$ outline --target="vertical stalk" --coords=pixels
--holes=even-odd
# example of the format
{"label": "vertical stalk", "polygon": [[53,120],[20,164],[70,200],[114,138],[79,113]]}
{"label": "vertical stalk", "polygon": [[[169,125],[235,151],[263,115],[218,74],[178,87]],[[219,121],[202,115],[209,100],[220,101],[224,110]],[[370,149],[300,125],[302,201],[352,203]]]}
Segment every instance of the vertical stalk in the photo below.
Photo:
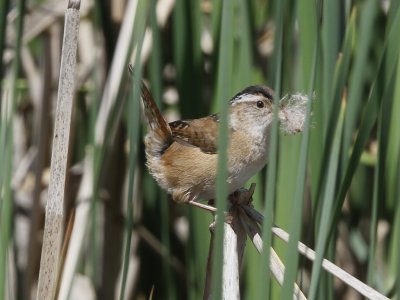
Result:
{"label": "vertical stalk", "polygon": [[228,191],[226,179],[227,177],[227,159],[228,137],[228,105],[227,100],[229,91],[227,87],[231,86],[232,76],[233,52],[233,34],[232,30],[233,18],[233,1],[229,0],[223,0],[222,14],[221,35],[219,50],[219,56],[220,62],[218,66],[218,79],[217,98],[220,114],[220,119],[218,147],[218,167],[217,178],[216,199],[218,212],[217,213],[217,223],[215,233],[215,245],[213,253],[213,276],[212,289],[213,299],[221,299],[222,295],[222,271],[223,249],[224,221],[222,221],[224,217],[224,212],[226,208],[226,200]]}
{"label": "vertical stalk", "polygon": [[58,261],[62,231],[64,193],[67,162],[71,117],[75,79],[75,74],[79,21],[79,16],[80,0],[70,0],[68,3],[68,8],[65,15],[65,24],[60,73],[60,82],[58,92],[57,104],[53,140],[48,198],[46,208],[43,245],[42,251],[37,295],[37,299],[52,299],[55,292],[57,274],[58,272]]}
{"label": "vertical stalk", "polygon": [[274,105],[273,109],[274,117],[271,126],[271,135],[268,147],[269,147],[267,176],[266,181],[264,214],[266,217],[263,227],[263,238],[264,244],[258,276],[261,278],[266,275],[266,284],[259,286],[257,295],[259,300],[264,299],[269,299],[270,291],[270,282],[271,276],[269,270],[270,250],[272,242],[272,233],[271,229],[273,224],[273,215],[275,204],[277,167],[278,133],[278,106],[281,89],[282,63],[283,26],[283,11],[286,1],[275,2],[277,6],[275,14],[276,33],[274,42],[275,44],[275,87],[274,85],[275,93]]}
{"label": "vertical stalk", "polygon": [[[15,50],[15,56],[12,64],[11,77],[9,84],[5,90],[10,92],[7,94],[2,92],[0,96],[0,200],[0,212],[1,216],[0,221],[0,300],[5,296],[5,284],[7,276],[7,252],[9,248],[10,237],[12,218],[12,194],[11,185],[12,173],[13,151],[13,121],[15,109],[16,97],[16,83],[18,75],[20,63],[20,51],[21,47],[25,4],[25,0],[19,0],[17,9],[18,13],[17,24]],[[4,10],[7,1],[2,1],[1,5]],[[5,37],[0,36],[2,43],[5,39]],[[4,103],[1,100],[6,95]],[[0,29],[5,32],[5,27]],[[5,24],[6,20],[0,20]],[[0,60],[3,59],[1,54]]]}
{"label": "vertical stalk", "polygon": [[227,216],[229,223],[227,221],[223,222],[224,235],[223,238],[223,254],[222,275],[221,296],[220,298],[212,297],[212,292],[211,288],[214,281],[212,274],[213,264],[213,251],[215,244],[215,225],[217,220],[217,216],[214,216],[214,223],[210,226],[211,236],[208,261],[207,266],[206,282],[204,291],[203,300],[219,299],[240,300],[240,283],[239,281],[242,259],[246,241],[246,233],[241,223],[237,213],[232,207]]}

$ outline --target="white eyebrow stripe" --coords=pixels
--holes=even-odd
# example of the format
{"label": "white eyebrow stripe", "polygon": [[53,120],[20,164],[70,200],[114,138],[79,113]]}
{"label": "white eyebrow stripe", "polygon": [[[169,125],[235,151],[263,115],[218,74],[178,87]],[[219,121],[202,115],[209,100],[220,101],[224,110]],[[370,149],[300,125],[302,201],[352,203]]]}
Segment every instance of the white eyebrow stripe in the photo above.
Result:
{"label": "white eyebrow stripe", "polygon": [[260,95],[247,94],[243,94],[233,99],[231,102],[232,105],[235,105],[239,103],[253,102],[260,99]]}

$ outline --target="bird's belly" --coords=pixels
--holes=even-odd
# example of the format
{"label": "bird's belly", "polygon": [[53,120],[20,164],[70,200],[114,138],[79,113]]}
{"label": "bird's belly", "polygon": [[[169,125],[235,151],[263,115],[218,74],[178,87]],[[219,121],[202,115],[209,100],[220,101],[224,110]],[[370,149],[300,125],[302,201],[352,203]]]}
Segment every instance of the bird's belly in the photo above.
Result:
{"label": "bird's belly", "polygon": [[266,163],[265,157],[260,157],[260,158],[252,162],[247,163],[232,169],[228,178],[229,190],[229,194],[232,193],[238,189],[243,187],[246,182],[263,168]]}
{"label": "bird's belly", "polygon": [[[200,149],[193,147],[186,147],[177,143],[173,143],[169,149],[164,154],[162,159],[148,155],[147,165],[151,173],[162,187],[172,194],[175,200],[179,201],[200,200],[207,200],[215,198],[216,190],[217,165],[218,159],[217,154],[211,154],[203,153]],[[240,188],[265,165],[265,155],[259,155],[258,157],[250,156],[246,159],[241,158],[237,160],[231,158],[235,156],[230,155],[228,162],[228,174],[227,181],[229,194]],[[183,152],[182,147],[187,148]],[[177,200],[178,197],[183,200]]]}
{"label": "bird's belly", "polygon": [[[243,187],[246,182],[252,177],[256,174],[265,166],[266,162],[265,156],[261,156],[259,159],[249,162],[242,163],[236,164],[230,164],[229,166],[227,182],[228,186],[228,195]],[[210,199],[215,198],[216,194],[216,175],[212,180],[208,182],[209,184],[203,186],[202,193],[198,195],[198,199]]]}

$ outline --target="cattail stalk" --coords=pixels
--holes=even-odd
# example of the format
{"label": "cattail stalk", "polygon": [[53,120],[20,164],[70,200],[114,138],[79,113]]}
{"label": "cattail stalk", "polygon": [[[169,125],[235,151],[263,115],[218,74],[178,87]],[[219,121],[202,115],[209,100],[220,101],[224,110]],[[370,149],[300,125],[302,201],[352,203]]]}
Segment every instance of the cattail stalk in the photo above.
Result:
{"label": "cattail stalk", "polygon": [[60,73],[60,77],[53,140],[48,198],[46,208],[44,234],[37,294],[37,299],[52,299],[55,292],[57,273],[58,275],[58,262],[62,232],[62,228],[65,185],[71,117],[73,99],[77,46],[79,22],[79,16],[80,0],[69,0],[68,4],[68,8],[65,14],[65,24]]}

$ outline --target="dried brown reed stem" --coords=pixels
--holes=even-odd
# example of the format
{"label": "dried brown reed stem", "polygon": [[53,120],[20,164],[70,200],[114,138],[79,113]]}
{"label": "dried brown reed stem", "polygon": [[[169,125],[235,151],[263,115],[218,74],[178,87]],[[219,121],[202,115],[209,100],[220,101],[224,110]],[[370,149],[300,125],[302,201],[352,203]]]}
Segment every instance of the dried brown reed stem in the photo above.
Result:
{"label": "dried brown reed stem", "polygon": [[[237,216],[235,209],[233,208],[227,212],[224,224],[223,251],[223,258],[222,291],[222,299],[240,299],[240,281],[239,283],[241,265],[246,241],[246,234]],[[210,225],[211,238],[208,259],[204,293],[202,299],[207,300],[212,299],[212,281],[213,257],[212,259],[214,243],[214,231],[216,219],[216,215],[214,215],[215,219],[214,223]]]}
{"label": "dried brown reed stem", "polygon": [[52,299],[55,292],[57,274],[58,274],[58,262],[62,232],[63,211],[64,193],[70,129],[71,115],[73,99],[77,46],[80,0],[70,0],[68,4],[68,8],[65,15],[65,26],[63,44],[59,86],[53,140],[48,198],[46,206],[46,212],[43,243],[38,286],[37,295],[37,299]]}
{"label": "dried brown reed stem", "polygon": [[[259,253],[263,252],[263,242],[261,236],[261,231],[258,225],[255,221],[250,218],[243,212],[240,219],[248,235]],[[284,278],[285,267],[283,263],[273,248],[271,246],[270,251],[270,268],[271,272],[277,281],[282,287]],[[307,299],[297,284],[295,282],[294,287],[294,292],[293,299]]]}

